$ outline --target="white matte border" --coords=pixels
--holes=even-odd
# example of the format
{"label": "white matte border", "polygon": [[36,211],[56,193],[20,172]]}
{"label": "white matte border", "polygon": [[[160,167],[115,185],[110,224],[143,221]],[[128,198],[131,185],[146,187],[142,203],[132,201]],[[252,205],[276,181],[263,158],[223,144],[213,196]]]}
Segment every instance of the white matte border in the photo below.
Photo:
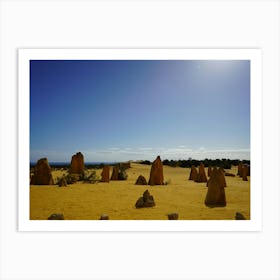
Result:
{"label": "white matte border", "polygon": [[[18,97],[19,103],[18,124],[18,165],[19,174],[18,179],[18,230],[21,231],[260,231],[262,227],[262,112],[262,74],[261,49],[18,49]],[[251,160],[251,202],[251,220],[193,220],[161,221],[157,220],[151,221],[125,221],[121,220],[117,221],[113,220],[105,221],[94,220],[86,221],[69,221],[29,220],[29,192],[30,188],[29,181],[29,105],[30,87],[29,80],[30,60],[144,60],[142,59],[158,60],[251,60],[251,66]]]}

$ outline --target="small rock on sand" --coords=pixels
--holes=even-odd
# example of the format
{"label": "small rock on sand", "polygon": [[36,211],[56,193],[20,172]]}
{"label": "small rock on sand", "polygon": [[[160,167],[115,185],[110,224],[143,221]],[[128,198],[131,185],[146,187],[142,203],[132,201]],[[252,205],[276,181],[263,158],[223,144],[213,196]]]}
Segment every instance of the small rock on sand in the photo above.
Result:
{"label": "small rock on sand", "polygon": [[109,220],[109,216],[107,214],[103,214],[101,215],[99,220]]}
{"label": "small rock on sand", "polygon": [[166,216],[168,216],[168,220],[178,220],[179,215],[177,214],[179,213],[170,213]]}
{"label": "small rock on sand", "polygon": [[51,215],[48,217],[48,220],[64,220],[64,215],[59,213],[60,214],[56,213]]}
{"label": "small rock on sand", "polygon": [[235,220],[246,220],[246,219],[243,214],[239,213],[241,212],[236,212],[235,216]]}

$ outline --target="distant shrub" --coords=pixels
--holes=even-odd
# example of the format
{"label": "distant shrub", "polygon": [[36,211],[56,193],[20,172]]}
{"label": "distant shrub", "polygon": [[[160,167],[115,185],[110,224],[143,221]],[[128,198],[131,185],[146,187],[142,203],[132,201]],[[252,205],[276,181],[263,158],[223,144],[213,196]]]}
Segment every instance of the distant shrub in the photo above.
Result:
{"label": "distant shrub", "polygon": [[166,165],[171,167],[175,167],[179,166],[179,161],[165,159],[162,163],[164,164],[162,165]]}
{"label": "distant shrub", "polygon": [[171,183],[171,179],[169,179],[165,181],[164,184],[165,185],[170,185]]}
{"label": "distant shrub", "polygon": [[58,181],[58,186],[61,187],[66,187],[67,185],[67,183],[66,176],[62,176]]}
{"label": "distant shrub", "polygon": [[[231,169],[232,165],[236,166],[241,161],[237,160],[233,160],[222,158],[224,159],[207,159],[207,158],[201,161],[195,160],[190,158],[187,160],[183,160],[185,159],[179,160],[172,160],[164,159],[162,163],[167,166],[173,167],[177,167],[190,168],[193,164],[193,166],[198,167],[202,161],[203,165],[204,163],[204,167],[214,166],[221,167],[225,169]],[[243,160],[242,163],[245,164],[250,164],[250,160]],[[147,161],[143,161],[142,164],[146,164]]]}
{"label": "distant shrub", "polygon": [[105,164],[103,163],[95,163],[97,164],[93,163],[88,163],[84,165],[87,167],[85,168],[92,169],[102,169],[103,168]]}
{"label": "distant shrub", "polygon": [[162,161],[162,164],[165,165],[169,166],[169,164],[170,164],[168,159],[166,159]]}
{"label": "distant shrub", "polygon": [[65,177],[67,184],[73,184],[80,180],[80,175],[78,174],[74,174],[75,173],[71,174],[67,174],[67,176]]}
{"label": "distant shrub", "polygon": [[121,180],[127,180],[128,175],[127,174],[125,171],[126,170],[120,170],[119,174],[118,175],[118,179]]}
{"label": "distant shrub", "polygon": [[62,180],[66,180],[66,175],[65,174],[61,176],[53,177],[53,179],[54,185],[59,185]]}
{"label": "distant shrub", "polygon": [[232,167],[231,163],[227,162],[223,163],[223,165],[221,167],[225,169],[231,169],[231,165]]}
{"label": "distant shrub", "polygon": [[86,183],[96,183],[100,181],[100,177],[96,175],[96,171],[91,171],[93,172],[84,172],[83,182]]}
{"label": "distant shrub", "polygon": [[141,164],[150,165],[151,165],[151,161],[147,160],[145,160],[141,162]]}
{"label": "distant shrub", "polygon": [[248,160],[242,160],[242,163],[245,164],[250,165],[250,161]]}
{"label": "distant shrub", "polygon": [[131,163],[129,162],[121,162],[123,163],[119,163],[119,166],[121,170],[126,170],[130,168],[131,168]]}

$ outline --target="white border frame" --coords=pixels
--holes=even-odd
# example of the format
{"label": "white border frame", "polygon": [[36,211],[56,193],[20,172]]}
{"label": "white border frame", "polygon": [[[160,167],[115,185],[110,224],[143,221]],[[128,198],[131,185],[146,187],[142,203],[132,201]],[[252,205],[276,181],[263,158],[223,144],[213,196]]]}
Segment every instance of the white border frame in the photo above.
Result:
{"label": "white border frame", "polygon": [[[260,49],[18,49],[18,102],[19,100],[18,127],[18,168],[19,172],[18,181],[18,230],[21,231],[261,231],[262,227],[262,114],[262,54]],[[97,220],[84,221],[64,220],[65,221],[33,220],[29,219],[29,212],[30,208],[29,203],[29,144],[29,98],[30,94],[29,75],[29,70],[30,60],[137,60],[135,59],[167,60],[247,60],[251,60],[251,174],[251,219],[239,221],[237,220],[181,220],[173,221],[172,224],[168,220],[164,221],[155,220],[151,221],[136,221],[110,220],[105,222]]]}

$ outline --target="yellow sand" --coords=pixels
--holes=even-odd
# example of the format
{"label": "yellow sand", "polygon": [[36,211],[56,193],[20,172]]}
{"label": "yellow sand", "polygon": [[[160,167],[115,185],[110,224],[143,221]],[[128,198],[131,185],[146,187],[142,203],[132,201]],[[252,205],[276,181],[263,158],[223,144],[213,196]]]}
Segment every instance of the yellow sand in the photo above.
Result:
{"label": "yellow sand", "polygon": [[[132,163],[132,168],[127,170],[128,178],[126,181],[111,181],[107,183],[88,184],[80,183],[72,184],[67,187],[49,186],[30,186],[30,219],[37,219],[42,220],[47,219],[52,213],[62,213],[65,219],[72,220],[98,220],[101,214],[107,214],[111,220],[167,220],[167,213],[176,212],[179,214],[179,219],[188,220],[226,220],[235,219],[235,213],[240,212],[248,219],[250,219],[250,177],[248,177],[248,182],[242,181],[242,178],[237,177],[226,177],[227,187],[225,190],[227,203],[227,207],[209,208],[204,205],[204,201],[207,191],[206,183],[197,183],[188,180],[190,172],[189,168],[172,167],[164,166],[164,181],[169,183],[164,186],[143,186],[135,185],[136,180],[139,175],[143,175],[148,182],[151,166]],[[156,205],[155,207],[138,209],[135,208],[135,203],[147,188],[152,196],[153,195]],[[61,176],[62,171],[53,171],[53,177]],[[235,167],[231,170],[225,170],[234,174],[238,174]],[[102,170],[96,170],[99,176]]]}

